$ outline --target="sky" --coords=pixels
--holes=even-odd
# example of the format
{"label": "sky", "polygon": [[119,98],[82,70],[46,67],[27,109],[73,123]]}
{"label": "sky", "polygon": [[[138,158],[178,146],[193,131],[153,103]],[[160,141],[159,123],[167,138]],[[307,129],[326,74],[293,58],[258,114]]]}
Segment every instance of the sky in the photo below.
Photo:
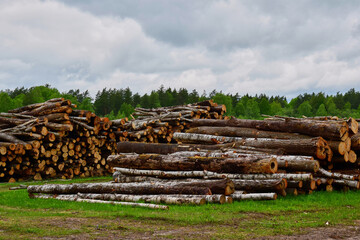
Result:
{"label": "sky", "polygon": [[195,89],[201,94],[205,91],[209,93],[214,89],[225,93],[281,95],[291,98],[303,93],[322,92],[329,94],[348,91],[351,87],[360,90],[360,1],[312,0],[285,1],[275,0],[193,0],[85,0],[0,0],[0,90],[49,84],[63,92],[72,89],[89,90],[93,97],[98,90],[105,88],[129,88],[135,93],[149,93],[163,85],[163,87]]}

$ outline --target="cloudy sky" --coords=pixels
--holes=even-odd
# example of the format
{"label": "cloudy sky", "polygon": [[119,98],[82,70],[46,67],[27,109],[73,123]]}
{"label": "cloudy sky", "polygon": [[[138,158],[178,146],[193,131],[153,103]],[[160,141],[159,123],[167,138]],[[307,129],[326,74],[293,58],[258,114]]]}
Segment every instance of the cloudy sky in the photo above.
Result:
{"label": "cloudy sky", "polygon": [[224,0],[87,0],[0,0],[0,89],[12,89],[23,86],[29,87],[48,83],[62,91],[73,89],[89,90],[93,95],[102,88],[123,88],[130,87],[134,92],[145,93],[159,88],[161,84],[167,87],[197,89],[201,94],[204,90],[208,93],[214,89],[221,90],[226,93],[283,95],[291,98],[301,93],[322,91],[329,94],[345,92],[351,88],[360,91],[360,1],[314,0],[285,1],[251,0],[246,1]]}

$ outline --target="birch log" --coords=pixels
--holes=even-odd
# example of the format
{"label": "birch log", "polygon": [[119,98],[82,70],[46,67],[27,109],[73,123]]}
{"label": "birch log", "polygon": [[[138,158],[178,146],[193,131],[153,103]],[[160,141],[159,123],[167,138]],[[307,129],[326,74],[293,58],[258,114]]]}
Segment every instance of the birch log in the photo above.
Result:
{"label": "birch log", "polygon": [[86,199],[78,198],[76,194],[70,195],[38,195],[30,194],[29,196],[30,198],[49,199],[54,199],[66,201],[74,201],[78,202],[97,203],[105,204],[120,205],[125,206],[142,207],[156,209],[168,210],[170,208],[167,206],[154,204],[144,203],[127,202],[111,201],[107,201],[91,199]]}
{"label": "birch log", "polygon": [[275,193],[253,193],[245,194],[241,193],[239,194],[235,192],[234,194],[230,195],[234,201],[249,200],[276,200],[277,198],[277,194]]}

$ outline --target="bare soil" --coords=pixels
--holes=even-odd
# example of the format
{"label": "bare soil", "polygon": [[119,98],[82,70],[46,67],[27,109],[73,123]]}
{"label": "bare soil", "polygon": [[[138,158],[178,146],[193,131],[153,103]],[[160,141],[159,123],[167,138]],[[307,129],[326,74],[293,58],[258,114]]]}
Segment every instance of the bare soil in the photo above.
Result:
{"label": "bare soil", "polygon": [[[55,227],[69,229],[81,229],[83,233],[62,237],[43,237],[42,239],[50,240],[57,239],[119,239],[227,239],[227,236],[222,236],[218,229],[222,229],[226,232],[236,230],[236,225],[232,226],[212,225],[190,226],[179,226],[160,220],[141,221],[125,219],[71,218],[46,218],[44,223],[40,221],[33,224],[46,224],[50,227]],[[333,226],[318,228],[304,228],[300,234],[292,235],[281,235],[257,238],[258,240],[273,239],[308,240],[333,239],[360,239],[360,221],[355,221],[353,226]],[[250,236],[244,235],[244,239],[254,239]],[[82,230],[87,229],[87,231]]]}

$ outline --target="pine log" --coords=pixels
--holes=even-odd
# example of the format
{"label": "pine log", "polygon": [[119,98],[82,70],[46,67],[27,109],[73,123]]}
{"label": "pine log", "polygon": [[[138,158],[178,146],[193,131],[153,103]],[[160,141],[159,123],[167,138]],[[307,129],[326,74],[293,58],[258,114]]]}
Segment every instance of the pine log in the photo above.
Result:
{"label": "pine log", "polygon": [[169,184],[136,183],[83,183],[81,184],[55,184],[37,185],[33,185],[28,187],[28,192],[31,193],[63,194],[88,193],[112,193],[135,194],[187,194],[204,195],[211,194],[211,190],[207,187],[200,187],[188,185],[186,186],[179,185],[175,185],[169,186]]}
{"label": "pine log", "polygon": [[233,179],[233,183],[235,184],[235,189],[238,190],[242,190],[248,192],[275,192],[280,191],[286,189],[287,185],[287,183],[286,179],[278,179],[258,180],[249,180],[237,179]]}
{"label": "pine log", "polygon": [[286,132],[298,133],[316,137],[321,136],[327,139],[338,140],[345,140],[348,136],[348,126],[346,122],[342,124],[330,122],[319,122],[301,119],[294,119],[288,118],[285,120],[259,120],[239,119],[233,118],[229,120],[198,119],[191,122],[191,127],[206,126],[216,126],[223,127],[227,126],[236,127],[255,128],[261,130],[269,131]]}
{"label": "pine log", "polygon": [[324,159],[328,158],[330,162],[332,155],[331,149],[328,147],[326,142],[323,138],[319,137],[308,139],[291,140],[279,139],[273,139],[261,138],[257,139],[253,138],[241,138],[209,135],[203,134],[182,133],[176,132],[173,137],[175,140],[182,141],[187,141],[208,143],[225,142],[240,142],[242,145],[247,146],[263,148],[278,149],[282,149],[284,152],[284,154],[303,155],[312,155],[320,159]]}
{"label": "pine log", "polygon": [[219,158],[203,157],[175,158],[167,155],[145,154],[140,155],[136,154],[129,154],[127,155],[110,155],[107,160],[108,164],[113,167],[118,167],[142,169],[162,170],[177,171],[175,170],[192,171],[205,170],[217,172],[242,173],[275,173],[277,170],[277,162],[275,158],[262,159],[255,156],[249,156],[242,158]]}
{"label": "pine log", "polygon": [[[315,160],[310,160],[304,159],[306,160],[278,160],[279,168],[282,169],[286,169],[287,171],[291,171],[310,172],[314,173],[317,172],[319,170],[320,166],[319,162]],[[285,164],[286,161],[286,166]]]}
{"label": "pine log", "polygon": [[140,154],[149,153],[164,154],[168,154],[177,152],[182,151],[187,151],[210,150],[216,150],[230,148],[234,148],[239,151],[240,149],[247,150],[252,150],[268,152],[275,153],[268,149],[251,148],[253,147],[242,146],[238,143],[232,143],[212,145],[192,144],[175,144],[153,143],[148,143],[134,142],[131,141],[127,142],[117,142],[117,153],[136,153]]}
{"label": "pine log", "polygon": [[186,130],[186,133],[191,133],[204,134],[224,136],[235,137],[258,138],[265,138],[286,139],[307,139],[311,138],[311,136],[294,133],[280,132],[268,131],[264,131],[253,128],[233,127],[224,127],[204,126],[192,128]]}

